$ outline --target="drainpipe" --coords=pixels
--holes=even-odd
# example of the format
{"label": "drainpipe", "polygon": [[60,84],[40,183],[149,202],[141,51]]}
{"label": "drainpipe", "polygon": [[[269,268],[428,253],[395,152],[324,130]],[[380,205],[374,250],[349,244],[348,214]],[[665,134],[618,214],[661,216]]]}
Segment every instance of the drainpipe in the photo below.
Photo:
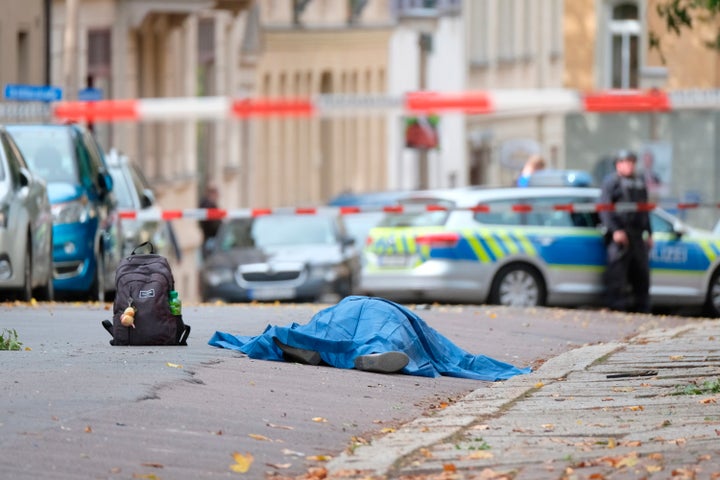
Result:
{"label": "drainpipe", "polygon": [[77,39],[78,35],[78,12],[79,0],[65,0],[66,13],[66,22],[64,31],[63,54],[63,73],[64,89],[66,93],[65,97],[68,101],[77,99],[78,81],[77,51],[78,45]]}
{"label": "drainpipe", "polygon": [[51,85],[51,63],[50,59],[51,55],[51,43],[52,21],[52,11],[51,4],[52,0],[44,0],[43,6],[45,23],[44,26],[44,81],[46,86]]}

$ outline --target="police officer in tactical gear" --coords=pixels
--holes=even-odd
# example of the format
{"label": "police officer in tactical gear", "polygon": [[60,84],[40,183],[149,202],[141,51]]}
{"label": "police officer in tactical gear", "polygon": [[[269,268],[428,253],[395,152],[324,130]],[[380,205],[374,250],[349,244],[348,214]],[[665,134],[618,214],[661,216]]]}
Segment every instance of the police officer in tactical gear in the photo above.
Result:
{"label": "police officer in tactical gear", "polygon": [[[646,313],[650,311],[649,289],[650,285],[649,254],[653,244],[649,212],[635,209],[631,211],[614,211],[600,211],[600,217],[606,233],[607,265],[605,280],[607,299],[607,305],[610,309],[623,311],[630,310]],[[648,199],[647,187],[642,177],[635,174],[636,155],[632,152],[624,150],[619,152],[615,158],[615,173],[609,175],[603,182],[600,203],[605,204],[614,204],[620,202],[646,203]],[[631,308],[626,302],[627,284],[631,286],[635,302]]]}

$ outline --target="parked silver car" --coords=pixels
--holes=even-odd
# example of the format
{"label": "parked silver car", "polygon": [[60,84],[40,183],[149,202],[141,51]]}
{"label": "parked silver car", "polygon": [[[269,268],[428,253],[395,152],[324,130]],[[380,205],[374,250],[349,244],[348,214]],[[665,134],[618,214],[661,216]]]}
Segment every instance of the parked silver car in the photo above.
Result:
{"label": "parked silver car", "polygon": [[307,301],[323,300],[326,295],[334,295],[333,301],[353,293],[360,272],[360,257],[353,238],[347,233],[341,216],[337,214],[301,214],[276,214],[254,217],[230,219],[223,223],[216,237],[210,240],[209,251],[201,275],[201,292],[203,301],[220,300],[230,302],[290,300]]}
{"label": "parked silver car", "polygon": [[31,173],[21,152],[4,127],[0,127],[0,216],[0,295],[14,294],[24,301],[29,301],[35,292],[37,298],[41,300],[52,300],[54,296],[53,281],[53,263],[52,250],[53,218],[46,185],[44,181]]}
{"label": "parked silver car", "polygon": [[133,211],[150,219],[121,219],[123,238],[123,256],[129,255],[135,247],[149,240],[154,246],[156,252],[169,258],[174,257],[179,259],[180,253],[171,223],[159,219],[160,209],[156,203],[154,192],[138,166],[116,150],[112,148],[106,156],[106,162],[110,173],[113,179],[113,187],[118,203],[119,211]]}

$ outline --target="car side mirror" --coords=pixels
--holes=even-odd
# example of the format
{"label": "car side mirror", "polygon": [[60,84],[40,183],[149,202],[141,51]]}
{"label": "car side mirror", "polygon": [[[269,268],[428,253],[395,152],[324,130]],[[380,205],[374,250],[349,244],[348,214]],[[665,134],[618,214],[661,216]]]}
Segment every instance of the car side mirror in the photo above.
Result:
{"label": "car side mirror", "polygon": [[679,238],[688,233],[688,228],[682,223],[678,221],[677,221],[673,223],[673,231],[677,238]]}
{"label": "car side mirror", "polygon": [[33,178],[32,174],[26,169],[25,168],[21,168],[19,172],[19,183],[20,187],[25,187],[29,186],[32,182]]}
{"label": "car side mirror", "polygon": [[141,200],[141,207],[144,208],[148,208],[154,205],[155,203],[155,197],[153,192],[149,189],[145,189],[142,191]]}
{"label": "car side mirror", "polygon": [[343,247],[349,247],[354,245],[355,243],[355,238],[351,236],[347,236],[342,238],[342,242]]}
{"label": "car side mirror", "polygon": [[103,194],[111,192],[113,189],[113,182],[112,178],[110,174],[106,172],[99,172],[98,175],[98,184],[101,189]]}

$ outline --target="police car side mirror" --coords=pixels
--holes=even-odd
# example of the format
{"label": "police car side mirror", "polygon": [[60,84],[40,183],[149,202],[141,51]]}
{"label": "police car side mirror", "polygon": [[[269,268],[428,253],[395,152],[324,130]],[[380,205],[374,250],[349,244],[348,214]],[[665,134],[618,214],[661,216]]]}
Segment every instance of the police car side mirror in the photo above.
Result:
{"label": "police car side mirror", "polygon": [[678,221],[677,221],[673,223],[673,231],[675,235],[679,238],[688,233],[688,228],[682,223]]}

